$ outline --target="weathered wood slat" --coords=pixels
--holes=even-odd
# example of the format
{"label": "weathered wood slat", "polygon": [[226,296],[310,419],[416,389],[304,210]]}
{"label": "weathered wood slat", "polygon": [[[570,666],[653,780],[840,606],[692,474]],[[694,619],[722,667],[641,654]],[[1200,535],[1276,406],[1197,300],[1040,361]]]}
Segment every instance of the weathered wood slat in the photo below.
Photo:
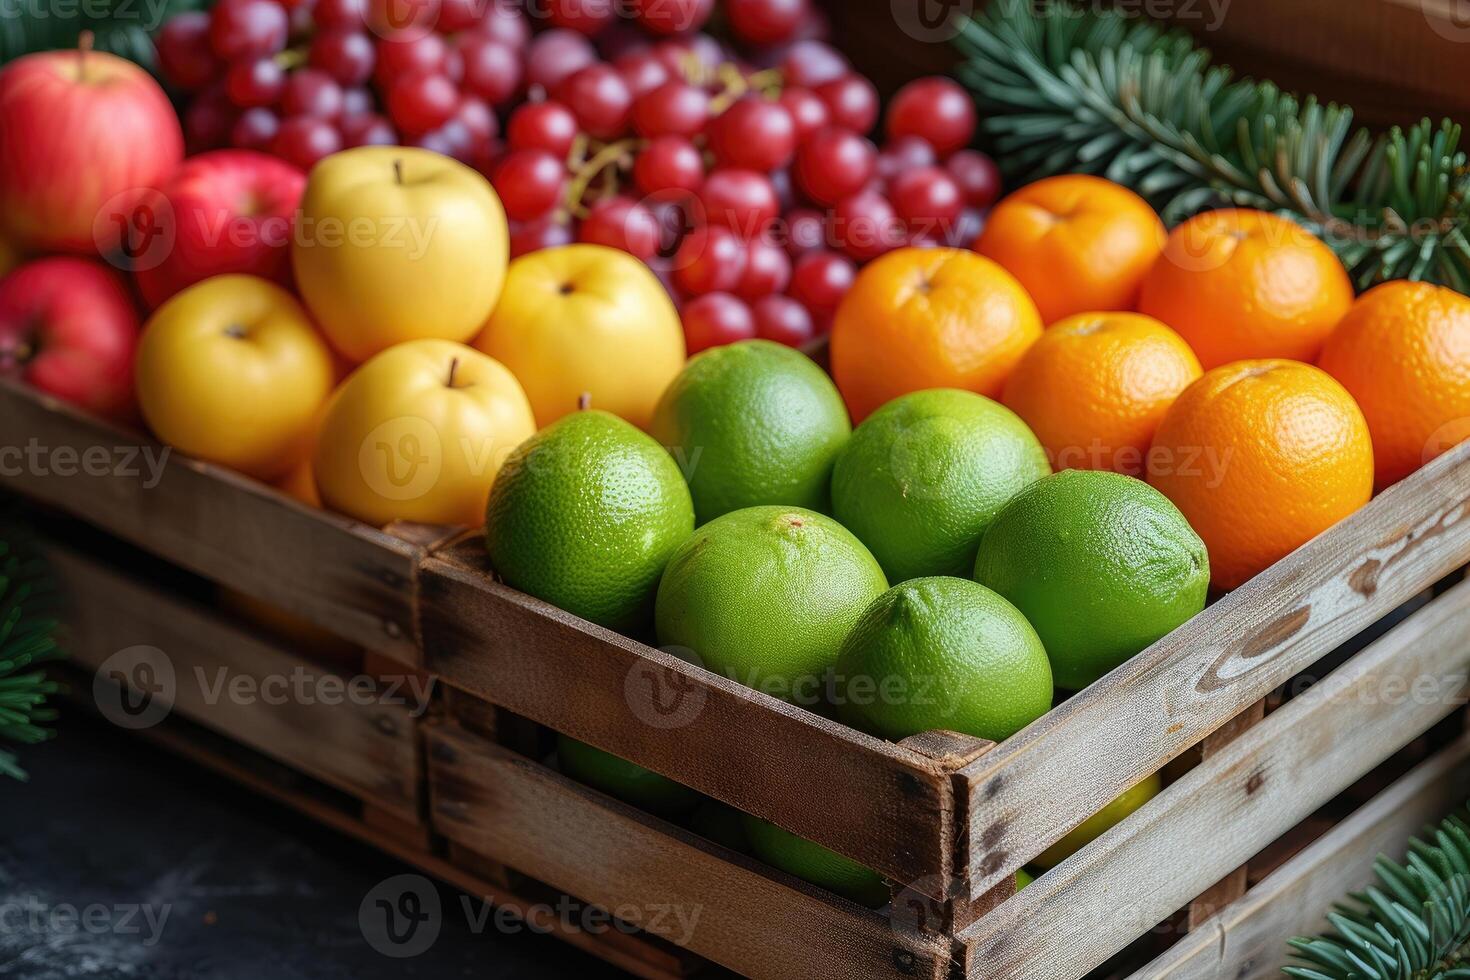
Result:
{"label": "weathered wood slat", "polygon": [[651,769],[862,862],[902,884],[934,890],[937,899],[953,876],[954,829],[952,777],[940,764],[920,754],[858,732],[685,663],[672,656],[590,624],[498,584],[455,551],[427,561],[421,571],[422,615],[427,667],[444,682]]}
{"label": "weathered wood slat", "polygon": [[1470,449],[1468,442],[1383,494],[1358,513],[1306,545],[962,771],[969,788],[970,894],[983,894],[1133,784],[1153,772],[1345,640],[1470,558]]}
{"label": "weathered wood slat", "polygon": [[975,924],[959,937],[968,944],[967,976],[985,980],[1072,980],[1098,965],[1188,902],[1194,895],[1242,863],[1439,720],[1464,707],[1470,672],[1470,583],[1463,583],[1439,598],[1165,790],[1163,794]]}
{"label": "weathered wood slat", "polygon": [[359,645],[414,663],[419,650],[413,633],[412,576],[423,549],[346,518],[304,506],[271,488],[226,469],[186,458],[137,433],[109,425],[17,383],[0,380],[0,486],[59,509],[213,581],[271,603]]}
{"label": "weathered wood slat", "polygon": [[755,864],[748,859],[609,799],[527,759],[450,725],[431,725],[427,730],[433,825],[442,835],[492,859],[515,863],[518,870],[607,909],[653,933],[751,977],[850,980],[923,977],[940,980],[948,971],[948,942],[923,940],[891,926],[885,917]]}
{"label": "weathered wood slat", "polygon": [[1462,739],[1421,765],[1285,864],[1209,923],[1201,932],[1188,936],[1128,980],[1266,980],[1277,976],[1288,960],[1286,941],[1291,936],[1316,934],[1326,929],[1326,915],[1333,903],[1373,881],[1372,865],[1380,854],[1401,859],[1408,840],[1470,798],[1470,740]]}
{"label": "weathered wood slat", "polygon": [[[1243,864],[1195,898],[1189,905],[1186,924],[1191,933],[1199,929],[1221,909],[1244,895],[1248,885],[1248,868]],[[1215,756],[1244,733],[1264,719],[1266,711],[1266,700],[1257,702],[1201,742],[1201,759],[1207,760]]]}
{"label": "weathered wood slat", "polygon": [[[73,604],[67,619],[67,646],[74,664],[96,673],[122,650],[137,649],[123,667],[125,685],[143,676],[153,692],[136,704],[156,704],[330,785],[415,823],[421,821],[422,777],[412,706],[367,692],[365,676],[361,697],[349,693],[349,679],[261,639],[199,607],[146,585],[65,545],[44,540],[37,543]],[[155,719],[139,714],[139,723]]]}

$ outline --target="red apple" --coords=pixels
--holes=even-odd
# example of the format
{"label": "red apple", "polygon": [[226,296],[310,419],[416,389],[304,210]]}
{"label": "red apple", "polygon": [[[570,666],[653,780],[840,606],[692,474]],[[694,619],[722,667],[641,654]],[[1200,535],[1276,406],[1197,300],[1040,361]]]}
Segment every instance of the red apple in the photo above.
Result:
{"label": "red apple", "polygon": [[289,285],[293,219],[306,183],[306,175],[293,165],[272,156],[249,150],[218,150],[187,159],[162,190],[162,205],[155,204],[154,222],[159,231],[158,241],[172,244],[154,260],[136,263],[135,277],[147,306],[155,308],[179,291],[205,279],[228,273],[245,273]]}
{"label": "red apple", "polygon": [[0,218],[17,244],[35,251],[110,252],[118,247],[132,207],[145,188],[160,186],[178,166],[184,152],[179,120],[161,88],[143,69],[117,56],[88,50],[42,52],[18,59],[0,70]]}
{"label": "red apple", "polygon": [[0,376],[21,378],[37,388],[100,414],[116,417],[128,416],[133,402],[133,361],[141,322],[122,275],[97,260],[53,256],[25,264],[0,281]]}

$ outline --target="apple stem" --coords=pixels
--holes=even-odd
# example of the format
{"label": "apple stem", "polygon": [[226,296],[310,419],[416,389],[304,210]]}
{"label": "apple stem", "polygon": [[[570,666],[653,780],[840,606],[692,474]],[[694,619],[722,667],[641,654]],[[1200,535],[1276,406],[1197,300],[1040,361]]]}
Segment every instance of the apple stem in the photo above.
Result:
{"label": "apple stem", "polygon": [[94,32],[90,30],[84,30],[79,33],[78,46],[79,77],[84,79],[86,75],[87,54],[92,51],[95,40]]}
{"label": "apple stem", "polygon": [[448,376],[448,387],[453,388],[455,387],[455,376],[459,362],[459,358],[456,357],[451,360]]}
{"label": "apple stem", "polygon": [[395,159],[393,162],[393,167],[395,182],[400,185],[403,184],[403,178],[402,163],[401,159]]}
{"label": "apple stem", "polygon": [[592,401],[592,396],[590,392],[583,392],[578,399],[578,411],[586,411],[590,409]]}

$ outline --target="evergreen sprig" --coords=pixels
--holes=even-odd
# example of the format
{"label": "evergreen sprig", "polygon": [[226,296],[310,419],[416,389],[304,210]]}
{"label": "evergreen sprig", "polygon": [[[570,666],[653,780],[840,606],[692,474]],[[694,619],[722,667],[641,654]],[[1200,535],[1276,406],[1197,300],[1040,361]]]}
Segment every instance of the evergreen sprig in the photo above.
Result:
{"label": "evergreen sprig", "polygon": [[1091,173],[1130,186],[1156,206],[1170,225],[1211,206],[1232,205],[1273,211],[1292,218],[1328,242],[1343,260],[1360,289],[1390,279],[1428,280],[1470,293],[1470,173],[1457,124],[1429,122],[1375,136],[1354,124],[1351,108],[1285,93],[1271,83],[1235,78],[1187,34],[1117,11],[1078,8],[1063,0],[994,0],[982,15],[962,21],[956,43],[967,58],[958,75],[974,93],[1000,159],[1010,175],[1027,181],[1061,173]]}
{"label": "evergreen sprig", "polygon": [[[55,599],[43,561],[30,555],[12,541],[0,538],[0,741],[35,745],[51,735],[44,725],[57,715],[45,705],[48,697],[58,691],[58,685],[46,677],[44,665],[60,656],[56,635],[57,621],[50,614]],[[0,775],[22,780],[26,778],[12,754],[0,750]]]}
{"label": "evergreen sprig", "polygon": [[1426,831],[1426,839],[1412,839],[1404,864],[1380,857],[1374,868],[1380,884],[1352,897],[1354,905],[1340,905],[1328,917],[1334,932],[1324,937],[1291,939],[1297,964],[1283,968],[1287,975],[1305,980],[1470,980],[1470,821],[1469,809]]}

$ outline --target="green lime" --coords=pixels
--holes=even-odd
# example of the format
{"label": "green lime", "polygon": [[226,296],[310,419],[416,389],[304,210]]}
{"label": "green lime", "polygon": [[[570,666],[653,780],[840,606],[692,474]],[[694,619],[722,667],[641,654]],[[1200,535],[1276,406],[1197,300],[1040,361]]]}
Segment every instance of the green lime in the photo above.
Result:
{"label": "green lime", "polygon": [[837,460],[832,480],[833,515],[868,545],[892,582],[934,575],[969,576],[981,536],[1001,507],[1020,490],[1051,472],[1044,448],[1022,420],[1003,405],[974,393],[948,388],[915,392],[889,402],[860,424]]}
{"label": "green lime", "polygon": [[846,408],[833,382],[811,359],[790,347],[763,340],[751,340],[711,349],[695,356],[662,395],[649,432],[675,455],[688,480],[700,525],[737,509],[761,505],[788,505],[829,512],[832,463],[852,432]]}
{"label": "green lime", "polygon": [[695,791],[668,778],[560,733],[557,742],[560,767],[566,775],[630,804],[659,815],[674,815],[688,813],[698,806],[703,797]]}
{"label": "green lime", "polygon": [[994,591],[963,578],[933,577],[910,580],[890,589],[869,606],[843,644],[836,664],[834,698],[839,716],[855,728],[895,741],[930,730],[948,730],[1000,742],[1050,710],[1054,694],[1051,668],[1041,641],[1022,613]]}
{"label": "green lime", "polygon": [[1067,470],[1033,484],[1013,499],[991,525],[979,549],[974,578],[1012,601],[1036,628],[1050,657],[1056,682],[1062,688],[1080,691],[1204,609],[1210,577],[1206,547],[1174,504],[1143,481],[1112,472]]}
{"label": "green lime", "polygon": [[1159,774],[1154,774],[1132,787],[1115,800],[1074,829],[1034,860],[1032,864],[1044,870],[1049,870],[1096,839],[1159,794],[1162,788],[1162,782]]}
{"label": "green lime", "polygon": [[647,627],[658,582],[671,553],[693,533],[693,506],[679,469],[659,444],[625,420],[599,410],[570,414],[523,443],[508,458],[491,489],[486,518],[486,540],[493,567],[507,584],[601,625],[625,632],[636,632]]}
{"label": "green lime", "polygon": [[711,798],[705,798],[691,816],[688,823],[692,830],[709,840],[736,851],[746,852],[750,845],[746,835],[741,811]]}
{"label": "green lime", "polygon": [[656,625],[659,644],[690,650],[692,662],[770,695],[807,706],[823,702],[823,685],[844,638],[870,602],[888,587],[880,567],[861,542],[831,518],[801,508],[769,506],[740,510],[720,517],[696,531],[671,558],[657,593]]}
{"label": "green lime", "polygon": [[746,835],[756,856],[776,868],[871,908],[881,907],[890,900],[889,888],[878,873],[822,846],[790,833],[770,822],[744,814]]}
{"label": "green lime", "polygon": [[1024,869],[1021,869],[1016,872],[1016,891],[1019,892],[1034,882],[1034,876]]}

